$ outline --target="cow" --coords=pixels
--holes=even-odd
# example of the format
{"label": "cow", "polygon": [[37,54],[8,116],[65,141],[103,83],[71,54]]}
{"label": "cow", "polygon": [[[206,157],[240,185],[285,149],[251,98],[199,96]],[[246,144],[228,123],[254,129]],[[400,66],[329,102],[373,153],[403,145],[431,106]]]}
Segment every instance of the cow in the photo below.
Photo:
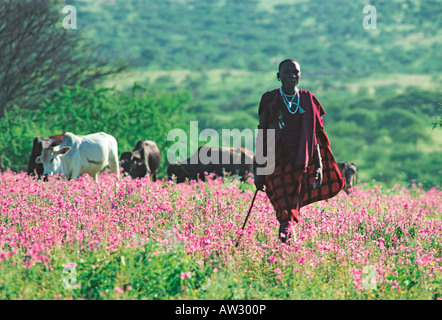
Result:
{"label": "cow", "polygon": [[251,171],[253,163],[253,153],[246,149],[242,148],[212,147],[203,145],[198,148],[195,154],[186,160],[180,163],[173,163],[168,166],[167,172],[169,180],[173,179],[173,175],[177,178],[176,182],[179,183],[183,182],[187,179],[192,180],[197,180],[198,178],[205,182],[205,172],[209,173],[213,173],[217,176],[223,176],[224,173],[237,174],[241,179],[241,181],[245,181]]}
{"label": "cow", "polygon": [[83,136],[78,136],[70,132],[66,132],[62,143],[54,147],[48,147],[43,149],[41,155],[36,158],[36,163],[41,163],[44,169],[43,174],[48,175],[60,174],[69,179],[77,180],[80,175],[87,173],[98,181],[98,175],[108,164],[114,173],[117,173],[117,179],[120,179],[118,156],[118,148],[116,139],[112,136],[103,132],[95,133]]}
{"label": "cow", "polygon": [[149,174],[150,181],[156,181],[161,159],[160,151],[158,147],[154,141],[148,140],[139,140],[133,150],[128,152],[123,152],[120,158],[120,163],[123,169],[123,172],[127,173],[133,178],[141,178]]}
{"label": "cow", "polygon": [[37,175],[38,179],[40,179],[43,173],[43,165],[35,161],[38,156],[41,155],[43,149],[50,147],[54,147],[58,145],[63,141],[64,137],[64,133],[62,134],[54,135],[47,138],[43,138],[40,136],[34,137],[33,145],[30,157],[28,162],[27,173],[29,175]]}
{"label": "cow", "polygon": [[345,186],[343,190],[348,194],[351,192],[348,190],[356,186],[357,181],[358,169],[355,163],[354,163],[346,161],[344,162],[339,162],[337,163],[338,167],[342,174],[345,178],[346,181]]}

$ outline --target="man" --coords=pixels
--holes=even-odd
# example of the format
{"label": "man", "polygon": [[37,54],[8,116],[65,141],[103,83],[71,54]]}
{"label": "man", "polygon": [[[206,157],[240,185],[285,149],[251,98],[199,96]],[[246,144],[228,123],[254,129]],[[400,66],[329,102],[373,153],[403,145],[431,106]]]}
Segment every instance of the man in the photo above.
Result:
{"label": "man", "polygon": [[[263,94],[259,107],[259,130],[257,142],[262,144],[259,148],[270,157],[269,162],[274,162],[274,171],[269,174],[260,174],[260,170],[268,164],[254,163],[256,189],[265,191],[275,210],[277,218],[280,224],[279,235],[280,241],[284,243],[291,237],[295,237],[294,226],[299,220],[299,211],[301,207],[313,202],[330,198],[337,194],[345,186],[345,180],[342,176],[332,155],[328,138],[323,129],[323,116],[325,112],[321,104],[311,92],[298,89],[297,85],[301,76],[301,69],[299,63],[293,59],[286,59],[280,63],[277,77],[281,84],[280,88],[269,91]],[[274,141],[267,141],[267,136],[275,137]],[[270,130],[274,130],[274,135],[269,134]],[[264,149],[267,145],[271,146],[268,150]]]}

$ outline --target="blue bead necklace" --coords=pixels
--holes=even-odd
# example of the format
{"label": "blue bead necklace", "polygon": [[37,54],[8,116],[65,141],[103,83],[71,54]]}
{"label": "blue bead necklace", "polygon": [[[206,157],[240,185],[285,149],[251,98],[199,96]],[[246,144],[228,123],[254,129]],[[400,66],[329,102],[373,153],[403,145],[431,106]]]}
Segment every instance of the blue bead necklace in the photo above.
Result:
{"label": "blue bead necklace", "polygon": [[[297,89],[295,91],[293,95],[287,95],[283,92],[282,87],[282,85],[279,89],[281,95],[286,106],[288,110],[291,114],[295,114],[298,110],[299,108],[299,113],[301,114],[305,112],[300,105],[300,95]],[[292,109],[292,104],[296,104],[296,108],[293,112]],[[294,102],[295,95],[296,96],[298,96],[297,102]]]}

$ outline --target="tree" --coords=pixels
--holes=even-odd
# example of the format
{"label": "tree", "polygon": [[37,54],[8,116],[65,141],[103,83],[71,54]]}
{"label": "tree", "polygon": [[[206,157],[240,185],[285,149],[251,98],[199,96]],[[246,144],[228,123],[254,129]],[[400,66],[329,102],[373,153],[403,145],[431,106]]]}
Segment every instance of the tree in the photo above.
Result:
{"label": "tree", "polygon": [[100,49],[93,45],[82,36],[78,29],[63,29],[62,22],[64,17],[56,0],[1,0],[0,5],[0,67],[0,117],[15,104],[23,108],[32,109],[37,107],[40,102],[53,96],[53,93],[63,85],[72,85],[78,83],[86,87],[103,76],[121,71],[125,66],[121,63],[109,66],[107,61],[102,58]]}

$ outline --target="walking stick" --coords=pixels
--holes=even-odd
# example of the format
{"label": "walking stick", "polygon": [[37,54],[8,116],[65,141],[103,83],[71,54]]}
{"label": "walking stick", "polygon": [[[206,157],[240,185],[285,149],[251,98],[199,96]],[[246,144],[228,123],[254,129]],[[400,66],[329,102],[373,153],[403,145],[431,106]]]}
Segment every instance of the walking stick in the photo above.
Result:
{"label": "walking stick", "polygon": [[[244,230],[245,226],[249,216],[254,203],[256,197],[259,190],[257,189],[254,194],[250,207],[247,214],[246,218],[242,227],[242,230]],[[236,244],[235,247],[238,247],[240,239],[241,239],[242,235],[242,232],[238,239]]]}

